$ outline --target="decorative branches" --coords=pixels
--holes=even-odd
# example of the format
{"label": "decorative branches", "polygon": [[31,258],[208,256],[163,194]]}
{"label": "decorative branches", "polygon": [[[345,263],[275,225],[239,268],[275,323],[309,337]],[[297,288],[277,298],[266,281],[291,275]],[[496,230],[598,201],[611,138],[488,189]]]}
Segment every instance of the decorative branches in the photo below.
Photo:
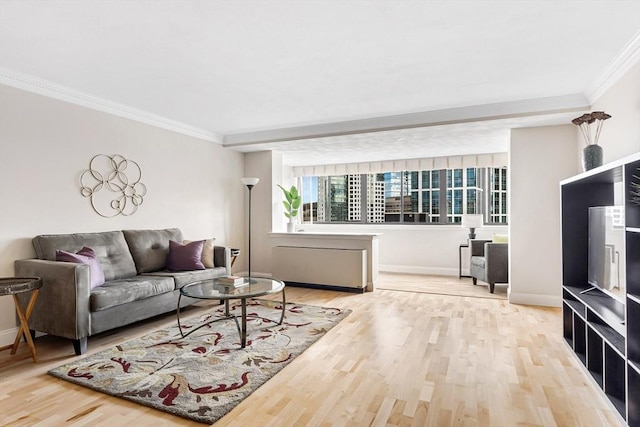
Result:
{"label": "decorative branches", "polygon": [[[579,117],[572,120],[572,123],[579,127],[585,139],[585,145],[597,145],[604,120],[611,118],[611,116],[602,111],[595,111],[597,112],[587,113]],[[596,128],[594,138],[592,139],[591,127],[590,125],[596,121]]]}

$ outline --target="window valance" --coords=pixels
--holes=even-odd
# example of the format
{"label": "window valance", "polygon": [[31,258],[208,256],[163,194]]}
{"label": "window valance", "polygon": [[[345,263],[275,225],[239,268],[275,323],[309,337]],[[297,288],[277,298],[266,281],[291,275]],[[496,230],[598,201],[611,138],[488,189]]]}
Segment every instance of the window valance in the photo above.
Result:
{"label": "window valance", "polygon": [[455,156],[397,160],[355,163],[303,166],[293,167],[293,173],[295,177],[310,176],[321,176],[355,174],[363,174],[406,171],[450,169],[473,167],[502,167],[507,166],[508,158],[507,153],[490,153],[486,154]]}

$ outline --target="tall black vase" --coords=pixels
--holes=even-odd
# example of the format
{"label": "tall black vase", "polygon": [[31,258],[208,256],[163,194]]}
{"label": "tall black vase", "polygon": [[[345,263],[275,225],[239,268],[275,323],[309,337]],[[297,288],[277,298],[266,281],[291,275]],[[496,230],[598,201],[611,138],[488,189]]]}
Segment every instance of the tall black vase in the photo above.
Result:
{"label": "tall black vase", "polygon": [[596,144],[592,144],[585,147],[583,151],[583,165],[584,171],[587,171],[597,167],[602,166],[603,162],[603,151],[602,147]]}

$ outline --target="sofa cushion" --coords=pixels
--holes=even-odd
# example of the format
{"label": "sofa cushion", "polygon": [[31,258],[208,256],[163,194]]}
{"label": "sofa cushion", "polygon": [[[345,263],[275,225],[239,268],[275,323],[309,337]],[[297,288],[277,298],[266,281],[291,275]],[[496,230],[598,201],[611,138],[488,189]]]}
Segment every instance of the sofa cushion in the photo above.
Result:
{"label": "sofa cushion", "polygon": [[128,303],[133,301],[142,300],[157,295],[174,291],[175,285],[173,278],[169,277],[149,276],[139,276],[132,278],[124,279],[107,282],[103,285],[92,290],[90,296],[90,310],[93,312]]}
{"label": "sofa cushion", "polygon": [[[215,268],[214,259],[214,249],[215,239],[213,238],[204,240],[204,243],[202,253],[201,261],[205,268]],[[186,244],[194,242],[189,240],[184,240],[183,243]]]}
{"label": "sofa cushion", "polygon": [[204,270],[205,268],[201,261],[203,245],[205,241],[197,241],[186,244],[184,244],[170,240],[169,253],[167,258],[166,269],[170,271]]}
{"label": "sofa cushion", "polygon": [[123,233],[134,261],[137,273],[142,273],[160,271],[164,270],[166,266],[166,262],[169,251],[169,241],[172,240],[180,242],[183,240],[182,232],[176,228],[171,229],[155,230],[124,230]]}
{"label": "sofa cushion", "polygon": [[483,268],[485,267],[485,257],[477,256],[472,256],[470,262],[472,266]]}
{"label": "sofa cushion", "polygon": [[162,272],[144,273],[142,277],[150,276],[171,277],[174,279],[176,289],[179,289],[185,285],[191,283],[202,280],[208,280],[219,277],[225,276],[227,275],[225,267],[217,267],[212,269],[198,270],[179,272],[172,272],[168,271]]}
{"label": "sofa cushion", "polygon": [[44,260],[56,261],[56,250],[62,250],[74,253],[86,246],[92,248],[99,260],[103,270],[106,281],[121,279],[136,276],[135,264],[122,231],[111,231],[109,232],[86,233],[47,235],[41,235],[34,237],[32,241],[37,257]]}
{"label": "sofa cushion", "polygon": [[79,263],[88,265],[90,272],[90,288],[92,289],[105,283],[104,273],[99,261],[95,253],[91,248],[84,247],[76,253],[69,252],[62,250],[56,250],[56,261]]}

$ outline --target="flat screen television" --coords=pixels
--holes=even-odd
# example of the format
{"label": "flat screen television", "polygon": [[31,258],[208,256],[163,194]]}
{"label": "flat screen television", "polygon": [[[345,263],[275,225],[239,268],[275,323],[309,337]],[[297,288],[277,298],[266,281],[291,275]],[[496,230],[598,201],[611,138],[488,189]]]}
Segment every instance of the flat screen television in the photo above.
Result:
{"label": "flat screen television", "polygon": [[588,282],[592,289],[597,288],[614,298],[624,302],[626,290],[625,263],[625,235],[624,206],[601,206],[589,208],[588,233]]}

